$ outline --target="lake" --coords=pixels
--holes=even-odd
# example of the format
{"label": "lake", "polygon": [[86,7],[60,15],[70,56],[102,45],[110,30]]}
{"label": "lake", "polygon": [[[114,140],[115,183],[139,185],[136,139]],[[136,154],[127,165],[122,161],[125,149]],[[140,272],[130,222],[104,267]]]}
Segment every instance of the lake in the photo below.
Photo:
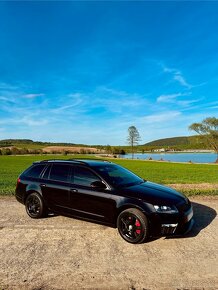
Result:
{"label": "lake", "polygon": [[[143,153],[145,154],[140,153],[136,153],[135,155],[134,153],[134,159],[143,159],[148,160],[152,157],[152,160],[159,160],[177,162],[190,162],[190,161],[194,163],[213,163],[215,162],[217,157],[216,153]],[[130,159],[132,158],[132,154],[128,154],[124,155],[121,155],[118,157],[126,159]]]}

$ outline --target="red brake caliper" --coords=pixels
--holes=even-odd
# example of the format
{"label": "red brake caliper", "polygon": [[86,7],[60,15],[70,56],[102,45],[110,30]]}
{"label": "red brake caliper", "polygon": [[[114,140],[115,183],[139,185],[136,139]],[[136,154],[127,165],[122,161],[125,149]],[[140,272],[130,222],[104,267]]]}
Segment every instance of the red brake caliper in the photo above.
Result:
{"label": "red brake caliper", "polygon": [[[140,227],[141,225],[138,219],[136,219],[135,225],[136,227]],[[138,228],[136,231],[137,234],[140,234],[141,232],[140,228],[139,230]]]}

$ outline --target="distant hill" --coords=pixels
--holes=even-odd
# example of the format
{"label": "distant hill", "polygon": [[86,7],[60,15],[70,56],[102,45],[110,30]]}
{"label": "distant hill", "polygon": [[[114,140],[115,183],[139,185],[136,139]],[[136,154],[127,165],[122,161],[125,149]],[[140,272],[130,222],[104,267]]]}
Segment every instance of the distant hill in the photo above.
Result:
{"label": "distant hill", "polygon": [[[28,139],[3,139],[5,140],[0,140],[0,146],[2,145],[6,145],[11,146],[19,144],[32,144],[46,146],[53,145],[59,146],[57,145],[64,146],[76,146],[76,144],[72,143],[59,143],[47,142],[35,141]],[[77,146],[81,146],[81,143],[80,145]],[[85,146],[84,144],[83,146]]]}
{"label": "distant hill", "polygon": [[176,137],[160,139],[144,144],[144,146],[155,147],[165,147],[163,148],[170,147],[177,147],[181,149],[206,149],[207,147],[202,137],[203,136],[188,136]]}
{"label": "distant hill", "polygon": [[[28,150],[34,152],[35,149],[39,152],[48,152],[52,151],[56,152],[65,151],[73,151],[77,152],[84,151],[88,151],[92,152],[95,148],[97,153],[102,150],[103,153],[105,150],[108,151],[107,146],[97,145],[90,145],[70,143],[47,142],[35,141],[28,139],[5,139],[0,141],[0,150],[4,148],[11,148],[24,149],[24,151]],[[187,136],[168,138],[161,139],[155,140],[151,142],[145,143],[147,144],[137,146],[139,150],[143,151],[143,150],[147,151],[164,148],[171,150],[171,149],[175,150],[210,149],[204,142],[201,136]],[[130,146],[112,146],[110,152],[113,152],[115,155],[116,150],[124,149],[127,153],[132,151]]]}
{"label": "distant hill", "polygon": [[5,140],[0,140],[0,155],[8,155],[31,154],[66,154],[64,155],[76,153],[77,154],[81,153],[84,154],[99,153],[103,153],[106,151],[101,147],[103,146],[92,146],[80,144],[68,143],[58,143],[34,141],[29,139],[3,139]]}

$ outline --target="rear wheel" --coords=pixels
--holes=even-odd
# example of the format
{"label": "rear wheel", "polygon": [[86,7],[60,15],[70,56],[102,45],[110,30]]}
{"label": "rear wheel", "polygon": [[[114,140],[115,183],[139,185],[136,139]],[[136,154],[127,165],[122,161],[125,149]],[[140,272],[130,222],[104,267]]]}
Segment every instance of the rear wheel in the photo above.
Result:
{"label": "rear wheel", "polygon": [[123,239],[130,243],[131,243],[135,244],[144,242],[147,239],[148,235],[148,222],[146,216],[139,210],[134,208],[130,208],[121,212],[118,217],[117,222],[117,227],[120,234]]}
{"label": "rear wheel", "polygon": [[41,196],[37,193],[35,192],[30,194],[29,194],[26,199],[25,205],[27,214],[32,218],[41,218],[45,216],[46,214],[46,208],[43,201]]}

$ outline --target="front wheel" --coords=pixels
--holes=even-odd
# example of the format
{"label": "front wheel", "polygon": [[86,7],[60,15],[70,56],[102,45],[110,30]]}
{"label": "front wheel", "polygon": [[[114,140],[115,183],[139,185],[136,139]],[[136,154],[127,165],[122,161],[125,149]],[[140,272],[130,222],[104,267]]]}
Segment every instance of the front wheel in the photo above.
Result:
{"label": "front wheel", "polygon": [[131,243],[135,244],[144,242],[147,239],[148,235],[148,222],[146,216],[139,210],[134,208],[130,208],[121,212],[118,217],[117,222],[117,226],[119,233],[123,239],[130,243]]}
{"label": "front wheel", "polygon": [[46,208],[43,201],[41,196],[37,193],[35,192],[30,194],[29,194],[26,199],[25,205],[27,214],[32,218],[41,218],[45,216],[46,212]]}

